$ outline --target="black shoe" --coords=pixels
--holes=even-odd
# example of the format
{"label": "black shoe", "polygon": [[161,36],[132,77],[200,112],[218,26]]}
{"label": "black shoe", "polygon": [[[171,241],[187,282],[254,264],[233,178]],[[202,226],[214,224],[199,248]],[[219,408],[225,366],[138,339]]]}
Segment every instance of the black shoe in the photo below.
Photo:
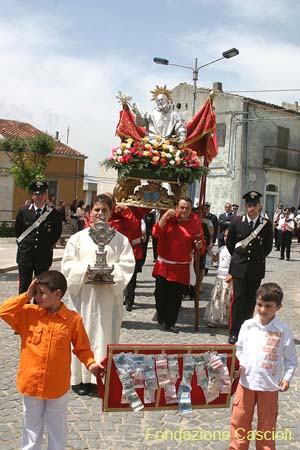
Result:
{"label": "black shoe", "polygon": [[228,343],[231,344],[235,344],[237,342],[238,338],[238,336],[233,334],[229,336]]}
{"label": "black shoe", "polygon": [[133,309],[133,305],[131,304],[127,304],[126,307],[126,311],[131,312]]}
{"label": "black shoe", "polygon": [[280,257],[279,260],[284,260],[284,257]]}
{"label": "black shoe", "polygon": [[89,386],[90,391],[88,395],[92,397],[98,397],[98,388],[96,384],[90,383]]}
{"label": "black shoe", "polygon": [[286,258],[286,261],[290,261],[290,258]]}
{"label": "black shoe", "polygon": [[[90,388],[90,383],[81,383],[78,385],[72,386],[72,390],[78,394],[78,395],[83,396],[89,395],[91,389]],[[74,388],[75,386],[75,390]]]}
{"label": "black shoe", "polygon": [[178,334],[180,331],[177,327],[173,326],[165,326],[165,331],[167,331]]}
{"label": "black shoe", "polygon": [[78,391],[81,387],[81,383],[80,383],[76,385],[72,385],[71,387],[72,391],[76,393],[77,395],[78,393]]}

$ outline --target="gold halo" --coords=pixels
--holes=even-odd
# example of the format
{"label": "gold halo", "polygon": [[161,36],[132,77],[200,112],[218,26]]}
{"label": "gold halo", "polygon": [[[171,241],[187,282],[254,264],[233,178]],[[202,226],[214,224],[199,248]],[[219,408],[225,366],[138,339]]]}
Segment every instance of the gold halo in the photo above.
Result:
{"label": "gold halo", "polygon": [[171,103],[172,99],[172,93],[171,91],[167,89],[166,84],[164,87],[156,85],[156,87],[152,92],[151,90],[152,97],[151,101],[155,101],[158,96],[158,95],[162,94],[166,95],[166,96]]}

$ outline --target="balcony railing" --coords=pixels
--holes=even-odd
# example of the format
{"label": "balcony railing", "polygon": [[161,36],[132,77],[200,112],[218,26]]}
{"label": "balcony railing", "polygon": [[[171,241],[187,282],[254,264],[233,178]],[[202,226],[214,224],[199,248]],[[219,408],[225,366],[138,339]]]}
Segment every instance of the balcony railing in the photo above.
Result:
{"label": "balcony railing", "polygon": [[294,149],[284,148],[272,146],[264,146],[263,165],[266,168],[276,168],[288,170],[293,171],[300,172],[300,150]]}

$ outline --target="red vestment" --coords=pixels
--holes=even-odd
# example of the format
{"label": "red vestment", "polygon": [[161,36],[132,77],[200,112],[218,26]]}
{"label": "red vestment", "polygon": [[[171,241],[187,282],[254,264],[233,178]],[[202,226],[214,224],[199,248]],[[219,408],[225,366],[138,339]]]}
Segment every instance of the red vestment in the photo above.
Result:
{"label": "red vestment", "polygon": [[155,264],[152,275],[154,276],[161,276],[170,281],[174,281],[186,285],[190,285],[190,265],[194,248],[194,242],[196,238],[204,243],[204,237],[202,225],[200,221],[195,219],[195,214],[187,220],[178,222],[177,218],[168,219],[165,227],[160,229],[159,222],[153,226],[152,236],[158,239],[157,255],[170,263],[158,259]]}
{"label": "red vestment", "polygon": [[141,221],[129,207],[119,212],[116,210],[113,212],[108,224],[127,237],[132,247],[133,252],[136,260],[142,259],[143,256],[142,243]]}

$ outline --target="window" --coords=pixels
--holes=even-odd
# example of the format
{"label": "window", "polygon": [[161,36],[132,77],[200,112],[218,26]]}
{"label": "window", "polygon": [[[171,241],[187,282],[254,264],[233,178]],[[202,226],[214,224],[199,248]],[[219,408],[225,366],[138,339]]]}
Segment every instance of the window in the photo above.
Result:
{"label": "window", "polygon": [[291,131],[287,128],[279,126],[277,126],[277,147],[286,148],[290,147],[289,146],[289,131]]}
{"label": "window", "polygon": [[278,192],[278,187],[276,185],[270,184],[266,186],[266,191],[271,192]]}
{"label": "window", "polygon": [[219,147],[223,147],[225,146],[226,130],[226,124],[224,123],[218,123],[216,127],[216,133],[218,144]]}

